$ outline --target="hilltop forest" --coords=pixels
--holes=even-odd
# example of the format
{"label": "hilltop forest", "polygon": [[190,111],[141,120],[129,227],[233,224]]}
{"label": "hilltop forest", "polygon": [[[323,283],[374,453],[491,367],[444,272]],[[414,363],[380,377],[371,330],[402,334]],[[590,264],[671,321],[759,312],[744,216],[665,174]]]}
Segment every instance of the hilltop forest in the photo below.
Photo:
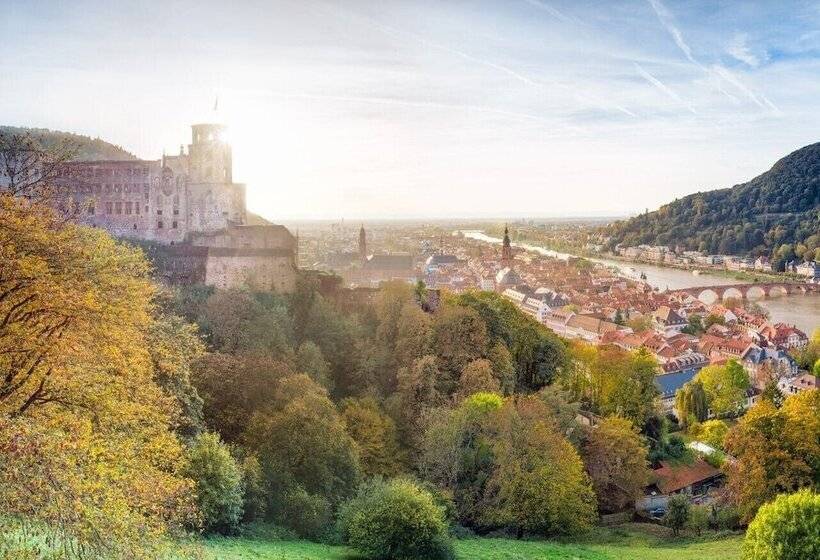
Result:
{"label": "hilltop forest", "polygon": [[792,259],[820,260],[820,142],[798,150],[781,159],[768,171],[745,183],[729,188],[693,194],[631,219],[617,222],[603,229],[611,249],[617,244],[629,246],[644,244],[677,246],[710,253],[761,256],[772,256],[775,266],[782,270],[784,263]]}
{"label": "hilltop forest", "polygon": [[45,150],[52,150],[57,147],[70,146],[73,160],[82,161],[124,161],[137,159],[135,155],[118,146],[105,141],[99,138],[93,138],[83,135],[40,128],[31,128],[0,125],[0,135],[25,137],[33,140]]}

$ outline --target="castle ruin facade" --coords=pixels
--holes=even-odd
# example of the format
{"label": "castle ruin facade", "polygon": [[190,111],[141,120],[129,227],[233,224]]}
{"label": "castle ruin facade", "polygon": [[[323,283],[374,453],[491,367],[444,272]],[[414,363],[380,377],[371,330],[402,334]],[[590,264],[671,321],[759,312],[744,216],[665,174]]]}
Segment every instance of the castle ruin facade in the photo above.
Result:
{"label": "castle ruin facade", "polygon": [[73,205],[76,220],[86,225],[103,228],[115,236],[142,242],[156,266],[158,275],[171,283],[204,283],[222,288],[249,287],[287,293],[294,289],[297,271],[296,261],[297,241],[285,227],[271,224],[249,225],[245,199],[245,186],[232,181],[232,150],[224,136],[225,126],[217,124],[194,124],[192,128],[192,142],[175,156],[164,155],[158,160],[102,161],[80,161],[67,163],[59,170],[57,181],[62,203]]}

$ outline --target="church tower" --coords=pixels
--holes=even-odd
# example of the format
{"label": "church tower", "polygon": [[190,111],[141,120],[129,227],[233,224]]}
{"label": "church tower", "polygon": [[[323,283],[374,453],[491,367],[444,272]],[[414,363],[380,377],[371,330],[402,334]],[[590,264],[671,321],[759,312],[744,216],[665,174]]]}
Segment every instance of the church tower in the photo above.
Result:
{"label": "church tower", "polygon": [[505,225],[504,235],[502,248],[501,259],[503,265],[508,266],[512,263],[512,252],[511,243],[509,235],[508,227]]}
{"label": "church tower", "polygon": [[363,263],[367,260],[367,256],[366,235],[364,227],[362,225],[359,232],[359,239],[358,244],[359,256],[362,263]]}

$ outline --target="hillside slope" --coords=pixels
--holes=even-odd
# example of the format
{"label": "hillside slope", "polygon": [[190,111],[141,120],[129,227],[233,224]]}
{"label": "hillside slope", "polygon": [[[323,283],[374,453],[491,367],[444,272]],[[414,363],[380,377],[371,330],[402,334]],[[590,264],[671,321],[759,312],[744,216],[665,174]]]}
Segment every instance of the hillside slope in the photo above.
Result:
{"label": "hillside slope", "polygon": [[769,255],[777,258],[804,257],[814,258],[820,245],[820,142],[800,149],[779,160],[770,170],[747,182],[730,188],[692,194],[663,206],[659,209],[604,228],[603,233],[610,237],[608,244],[612,248],[618,243],[629,246],[648,244],[679,246],[711,253],[734,254]]}
{"label": "hillside slope", "polygon": [[130,153],[121,147],[100,139],[71,133],[40,128],[13,127],[0,125],[0,134],[22,134],[27,133],[36,139],[46,148],[65,142],[71,143],[76,149],[75,160],[81,161],[96,160],[115,160],[120,161],[137,159],[135,155]]}

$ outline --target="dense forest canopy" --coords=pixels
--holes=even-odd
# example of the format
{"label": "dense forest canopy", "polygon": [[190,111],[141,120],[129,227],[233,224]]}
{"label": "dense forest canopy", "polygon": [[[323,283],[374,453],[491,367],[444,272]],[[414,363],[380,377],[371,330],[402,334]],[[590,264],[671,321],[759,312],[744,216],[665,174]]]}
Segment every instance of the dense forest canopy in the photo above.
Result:
{"label": "dense forest canopy", "polygon": [[798,258],[815,259],[820,242],[820,142],[798,150],[781,159],[768,171],[748,182],[729,188],[693,194],[631,219],[618,222],[604,229],[611,248],[618,244],[633,246],[644,244],[679,246],[711,253]]}
{"label": "dense forest canopy", "polygon": [[25,135],[38,141],[45,150],[61,145],[70,144],[74,150],[74,161],[95,161],[99,160],[120,161],[137,160],[136,156],[120,146],[112,144],[101,139],[72,133],[39,128],[16,127],[0,125],[0,135]]}

